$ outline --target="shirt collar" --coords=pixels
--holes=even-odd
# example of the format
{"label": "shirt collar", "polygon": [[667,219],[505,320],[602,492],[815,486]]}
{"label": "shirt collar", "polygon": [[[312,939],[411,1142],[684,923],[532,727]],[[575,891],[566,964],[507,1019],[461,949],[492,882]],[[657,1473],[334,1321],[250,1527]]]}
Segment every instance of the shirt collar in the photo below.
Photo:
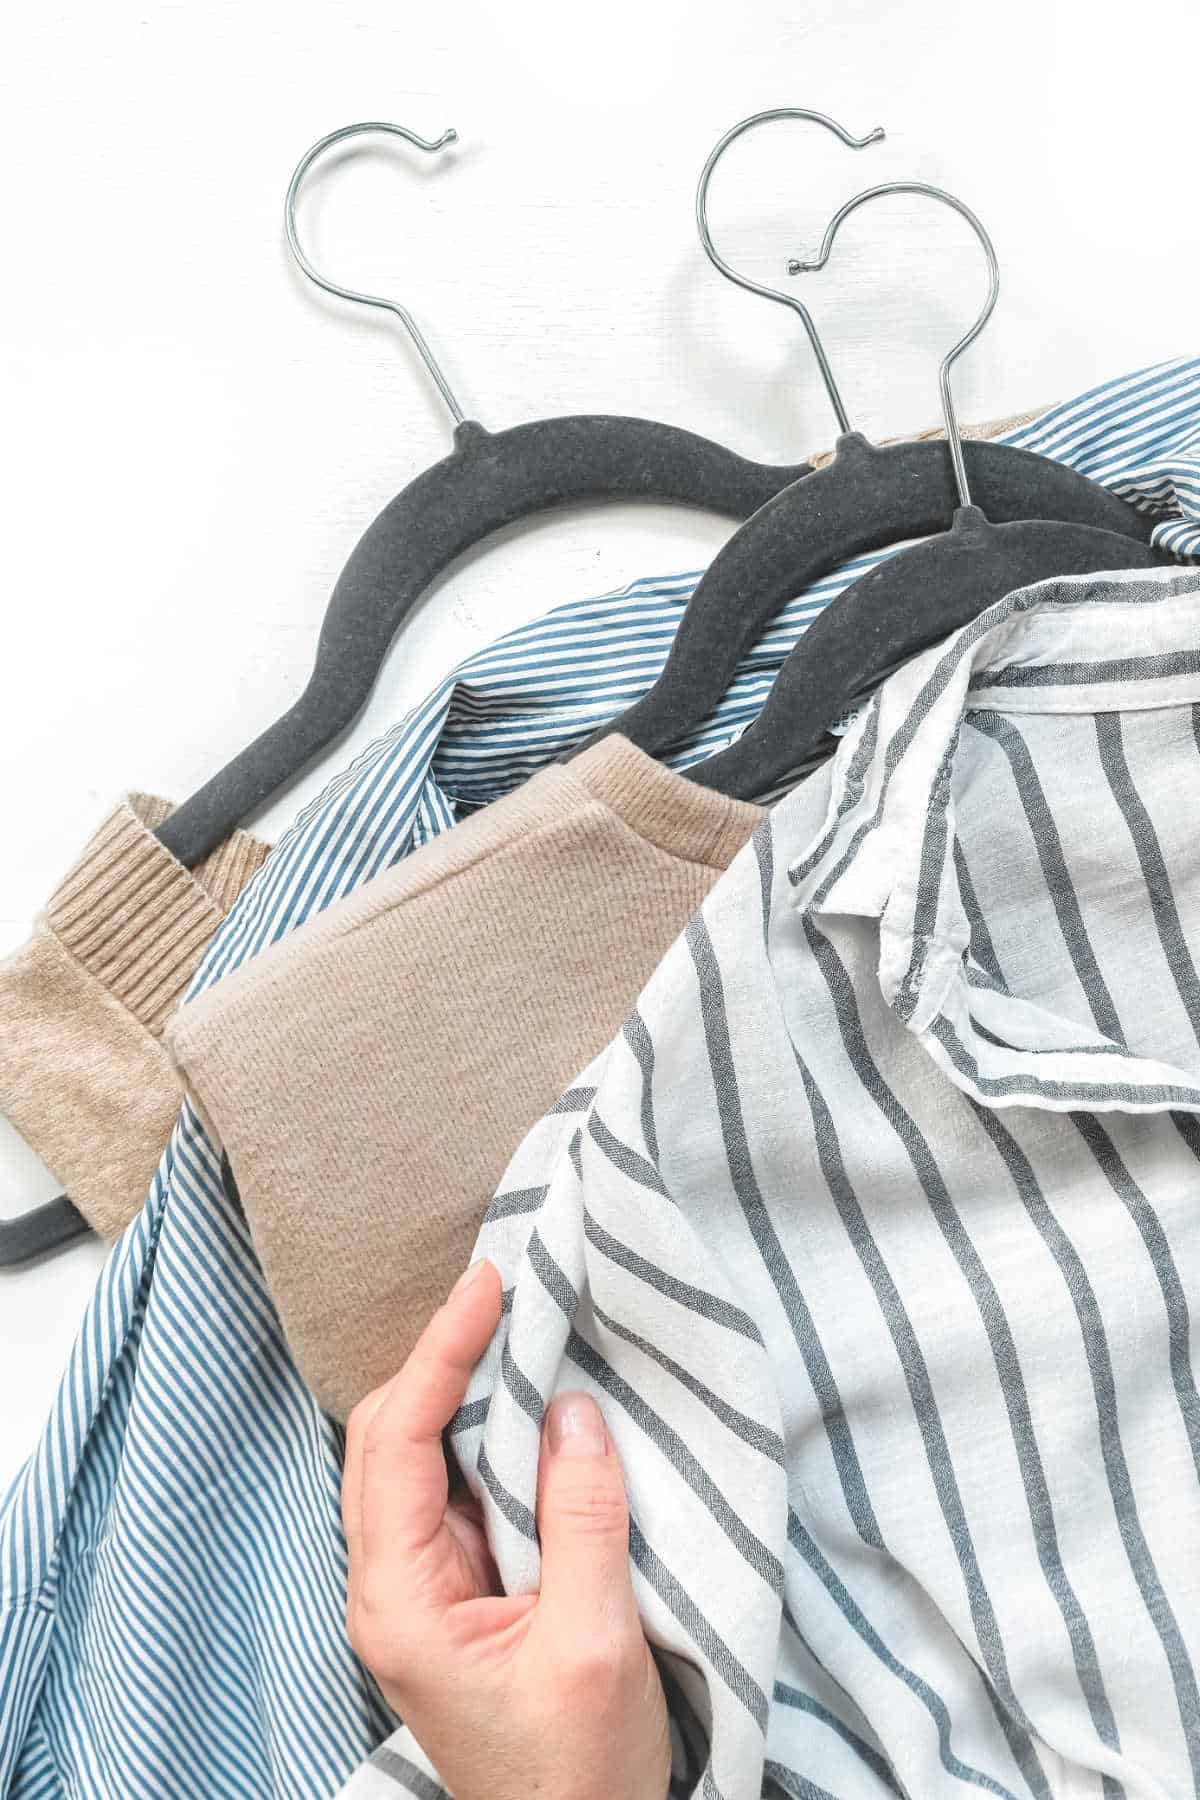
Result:
{"label": "shirt collar", "polygon": [[879,980],[886,1001],[956,1083],[986,1103],[1131,1110],[1200,1109],[1200,1085],[1179,1069],[1144,1058],[1006,991],[971,955],[971,932],[955,866],[954,760],[966,711],[1094,713],[1176,705],[1200,701],[1200,642],[1196,624],[1200,570],[1172,568],[1131,574],[1058,578],[1016,591],[940,645],[913,659],[887,681],[843,741],[832,766],[829,801],[821,832],[789,869],[795,907],[805,915],[858,915],[879,920]]}

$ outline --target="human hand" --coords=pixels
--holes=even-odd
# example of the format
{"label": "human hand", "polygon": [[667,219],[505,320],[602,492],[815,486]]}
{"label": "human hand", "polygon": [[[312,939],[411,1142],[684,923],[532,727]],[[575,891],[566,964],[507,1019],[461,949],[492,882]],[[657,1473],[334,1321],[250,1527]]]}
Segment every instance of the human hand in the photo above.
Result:
{"label": "human hand", "polygon": [[471,1373],[500,1320],[501,1284],[497,1269],[484,1260],[467,1270],[393,1381],[364,1398],[349,1418],[342,1504],[349,1554],[348,1630],[352,1645],[458,1800],[666,1800],[670,1771],[670,1740],[662,1687],[639,1621],[628,1564],[628,1510],[620,1464],[597,1405],[584,1394],[560,1394],[551,1405],[543,1429],[536,1501],[543,1577],[538,1595],[504,1596],[487,1546],[480,1509],[471,1498],[451,1498],[440,1434],[463,1399]]}

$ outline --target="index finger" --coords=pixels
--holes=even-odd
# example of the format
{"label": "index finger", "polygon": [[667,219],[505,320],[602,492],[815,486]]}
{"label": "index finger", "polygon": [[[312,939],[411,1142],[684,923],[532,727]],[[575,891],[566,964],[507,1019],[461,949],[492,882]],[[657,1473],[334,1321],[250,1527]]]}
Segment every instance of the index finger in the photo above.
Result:
{"label": "index finger", "polygon": [[501,1312],[501,1279],[493,1264],[485,1260],[472,1265],[429,1324],[367,1425],[363,1441],[360,1486],[362,1548],[368,1560],[389,1548],[414,1553],[424,1548],[442,1527],[448,1498],[448,1482],[441,1437],[465,1394],[472,1371],[495,1331]]}

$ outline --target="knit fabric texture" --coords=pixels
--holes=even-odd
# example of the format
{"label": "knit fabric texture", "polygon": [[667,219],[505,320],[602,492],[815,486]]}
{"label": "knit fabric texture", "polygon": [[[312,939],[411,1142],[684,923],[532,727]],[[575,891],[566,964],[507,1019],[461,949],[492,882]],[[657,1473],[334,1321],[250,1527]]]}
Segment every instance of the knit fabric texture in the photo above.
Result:
{"label": "knit fabric texture", "polygon": [[181,1009],[167,1034],[190,1091],[230,1158],[250,1229],[299,1370],[324,1406],[339,1418],[398,1367],[465,1264],[496,1182],[527,1129],[620,1026],[632,997],[763,816],[759,808],[715,794],[655,762],[623,738],[609,737],[564,766],[550,767],[320,916]]}
{"label": "knit fabric texture", "polygon": [[246,832],[235,832],[194,871],[187,870],[153,834],[174,808],[165,799],[134,793],[109,815],[54,893],[28,941],[0,964],[0,1112],[53,1171],[96,1232],[114,1238],[139,1211],[178,1112],[183,1090],[161,1040],[165,1022],[185,991],[214,933],[268,853],[268,846]]}

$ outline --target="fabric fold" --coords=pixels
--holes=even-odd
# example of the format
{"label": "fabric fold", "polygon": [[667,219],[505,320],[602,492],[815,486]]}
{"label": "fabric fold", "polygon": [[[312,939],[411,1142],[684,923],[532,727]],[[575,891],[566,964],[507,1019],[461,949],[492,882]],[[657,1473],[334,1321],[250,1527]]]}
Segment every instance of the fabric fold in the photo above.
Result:
{"label": "fabric fold", "polygon": [[194,871],[188,871],[153,834],[173,809],[166,799],[134,793],[108,816],[52,895],[28,942],[0,963],[0,1111],[55,1174],[94,1230],[113,1238],[139,1211],[177,1114],[183,1091],[161,1041],[165,1022],[182,997],[218,927],[268,853],[268,846],[246,832],[236,832]]}
{"label": "fabric fold", "polygon": [[611,736],[564,765],[549,768],[312,921],[175,1015],[167,1039],[193,1099],[227,1152],[246,1216],[297,1365],[323,1405],[339,1417],[398,1367],[465,1264],[496,1180],[532,1120],[555,1100],[565,1072],[580,1068],[619,1026],[631,996],[763,816],[759,808],[712,793]]}
{"label": "fabric fold", "polygon": [[[1187,1337],[1200,1305],[1200,972],[1200,871],[1191,823],[1200,809],[1199,569],[1058,578],[1015,593],[892,675],[839,755],[774,808],[664,957],[620,1032],[526,1139],[506,1173],[473,1252],[497,1267],[508,1303],[448,1430],[507,1593],[537,1592],[540,1424],[555,1396],[580,1387],[593,1396],[620,1453],[630,1508],[630,1575],[676,1726],[673,1792],[756,1800],[766,1791],[852,1795],[1184,1795],[1200,1780],[1200,1405]],[[411,1730],[402,1727],[345,1792],[426,1800],[454,1771],[425,1774]]]}
{"label": "fabric fold", "polygon": [[[395,1725],[345,1639],[345,1551],[338,1512],[342,1435],[298,1378],[242,1218],[223,1192],[219,1157],[186,1104],[144,1207],[106,1263],[38,1448],[0,1508],[0,1788],[32,1793],[59,1782],[106,1800],[223,1780],[247,1800],[308,1800],[334,1791]],[[218,931],[188,991],[203,994],[303,923],[509,790],[634,701],[661,667],[681,611],[699,576],[693,572],[566,604],[467,659],[308,806]],[[1200,549],[1196,445],[1200,360],[1190,358],[1124,375],[1056,408],[1008,441],[1065,459],[1155,514],[1154,541],[1187,552]],[[888,1789],[881,1746],[855,1705],[811,1659],[775,1709],[769,1764],[792,1769],[804,1747],[789,1738],[827,1724],[816,1767],[838,1793],[857,1793],[868,1767]],[[668,755],[676,771],[726,746],[758,711],[784,657],[825,603],[880,556],[867,557],[795,599],[745,657],[717,711]],[[959,1726],[960,1689],[933,1687],[889,1631],[852,1670],[852,1689],[871,1679],[876,1651],[892,1657],[881,1723],[907,1744],[932,1743],[962,1793],[975,1782],[977,1744]],[[384,1750],[362,1779],[395,1786],[421,1759]],[[842,1618],[833,1596],[797,1617],[806,1633]],[[789,1524],[789,1545],[820,1574],[819,1547]],[[837,1292],[836,1316],[861,1332],[862,1313]],[[1071,1455],[1073,1428],[1050,1439]],[[1070,1676],[1069,1644],[1055,1670]],[[1061,1332],[1047,1354],[1062,1360]],[[695,1699],[699,1675],[682,1676]],[[673,1358],[688,1367],[688,1343]]]}

